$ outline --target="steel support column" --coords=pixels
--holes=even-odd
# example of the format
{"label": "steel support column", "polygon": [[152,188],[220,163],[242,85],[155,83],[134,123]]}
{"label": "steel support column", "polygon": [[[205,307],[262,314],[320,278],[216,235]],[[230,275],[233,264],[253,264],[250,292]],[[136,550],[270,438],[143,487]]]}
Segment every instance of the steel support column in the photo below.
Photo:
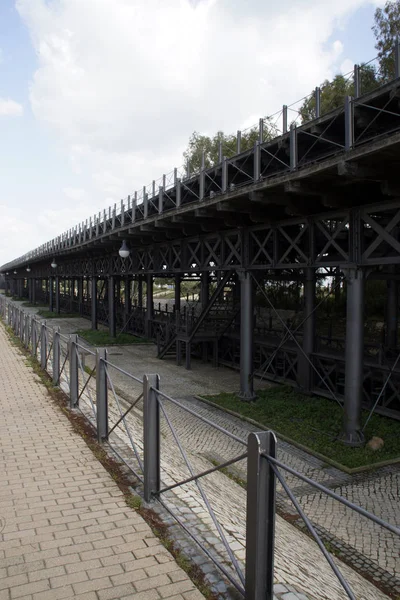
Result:
{"label": "steel support column", "polygon": [[70,310],[71,314],[73,312],[75,295],[75,280],[76,279],[72,278],[70,279],[69,280],[69,284],[70,288],[69,289]]}
{"label": "steel support column", "polygon": [[201,273],[200,292],[200,302],[203,310],[208,305],[209,299],[209,282],[210,278],[209,273],[208,271]]}
{"label": "steel support column", "polygon": [[298,383],[301,388],[308,392],[312,391],[313,383],[313,370],[310,363],[307,359],[312,360],[312,354],[314,350],[315,330],[315,313],[313,312],[315,307],[315,270],[312,268],[307,268],[304,283],[304,318],[305,320],[303,328],[303,350],[306,355],[299,353],[298,368]]}
{"label": "steel support column", "polygon": [[60,312],[60,281],[58,276],[56,276],[55,279],[55,310],[58,315]]}
{"label": "steel support column", "polygon": [[109,336],[115,338],[116,336],[116,304],[115,300],[116,288],[117,288],[114,276],[108,276],[108,300],[109,322]]}
{"label": "steel support column", "polygon": [[77,284],[78,302],[78,311],[81,316],[83,313],[83,277],[79,277],[77,280]]}
{"label": "steel support column", "polygon": [[146,283],[146,314],[145,319],[146,331],[146,335],[149,339],[151,336],[151,328],[153,316],[153,274],[147,274]]}
{"label": "steel support column", "polygon": [[363,394],[363,357],[364,335],[364,275],[361,269],[351,268],[347,274],[347,304],[346,327],[345,368],[345,390],[343,431],[340,439],[346,444],[352,446],[359,446],[364,444],[364,438],[361,428],[361,410]]}
{"label": "steel support column", "polygon": [[52,313],[54,310],[54,278],[50,277],[48,282],[49,298],[49,309]]}
{"label": "steel support column", "polygon": [[238,272],[241,290],[241,312],[240,335],[240,387],[239,398],[245,401],[250,401],[255,399],[253,384],[253,296],[254,294],[252,278],[250,273],[242,271]]}
{"label": "steel support column", "polygon": [[131,287],[129,278],[125,278],[124,281],[124,326],[126,326],[129,320],[129,316],[131,311],[131,300],[130,289]]}
{"label": "steel support column", "polygon": [[396,349],[397,345],[398,314],[398,282],[392,279],[387,281],[387,295],[386,318],[386,346],[391,349]]}
{"label": "steel support column", "polygon": [[94,274],[91,279],[91,326],[92,330],[96,330],[98,327],[98,315],[97,306],[98,302],[97,295],[98,297],[97,290],[97,278]]}
{"label": "steel support column", "polygon": [[31,301],[34,306],[36,303],[36,286],[37,282],[36,278],[32,278],[31,281],[32,286],[31,290]]}
{"label": "steel support column", "polygon": [[137,277],[138,287],[138,307],[141,308],[143,307],[143,277],[144,276],[140,275]]}
{"label": "steel support column", "polygon": [[181,275],[176,273],[175,278],[175,286],[174,292],[175,292],[174,296],[175,304],[175,311],[180,311],[181,307]]}

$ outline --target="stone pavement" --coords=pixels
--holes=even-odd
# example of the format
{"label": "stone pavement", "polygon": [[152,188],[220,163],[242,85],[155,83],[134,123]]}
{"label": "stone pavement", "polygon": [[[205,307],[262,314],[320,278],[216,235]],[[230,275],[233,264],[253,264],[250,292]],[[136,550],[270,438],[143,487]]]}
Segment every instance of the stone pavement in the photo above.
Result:
{"label": "stone pavement", "polygon": [[[359,569],[366,565],[367,574],[385,583],[392,578],[390,589],[396,592],[399,569],[399,546],[387,533],[370,526],[348,510],[333,504],[326,497],[287,477],[290,485],[318,529],[333,546],[337,543],[351,555],[346,557]],[[238,374],[225,369],[215,369],[194,362],[191,373],[171,362],[156,360],[154,346],[110,347],[109,360],[140,377],[145,372],[161,372],[161,389],[190,405],[213,421],[244,439],[254,427],[193,400],[193,395],[199,393],[213,393],[224,390],[235,390],[238,384]],[[320,461],[288,444],[279,442],[280,458],[294,468],[336,490],[395,524],[399,517],[399,467],[388,467],[378,472],[356,476],[349,476],[333,468],[328,468]],[[332,579],[319,551],[315,551],[311,542],[291,526],[278,518],[278,543],[276,567],[277,581],[305,590],[312,597],[333,599],[342,597],[336,581]],[[194,420],[180,409],[167,406],[168,412],[197,471],[210,467],[210,460],[221,462],[239,453],[241,449],[225,436]],[[219,472],[203,480],[207,492],[235,550],[236,556],[241,560],[243,556],[244,514],[245,497],[243,490]],[[189,521],[194,512],[204,519],[198,530],[205,528],[209,540],[219,551],[219,546],[203,508],[198,500],[198,491],[188,487],[181,493],[171,494],[165,500],[182,511]],[[173,446],[170,434],[164,423],[162,428],[163,440],[163,483],[172,483],[188,475]],[[345,567],[345,574],[358,591],[357,598],[383,598],[383,595]],[[141,408],[139,404],[129,417],[129,426],[141,454]],[[89,326],[86,320],[55,319],[48,323],[60,325],[65,333]],[[116,386],[131,397],[139,395],[131,381],[113,371],[112,376]],[[121,426],[117,435],[128,447],[129,439]],[[110,415],[114,422],[119,413],[111,400]],[[293,508],[287,503],[282,505],[286,513],[293,515]],[[239,465],[239,475],[245,476],[243,465]],[[314,588],[318,595],[310,594]],[[279,493],[278,500],[283,501]]]}
{"label": "stone pavement", "polygon": [[69,422],[52,400],[19,351],[8,342],[4,328],[0,326],[0,466],[2,481],[0,496],[0,600],[54,600],[64,598],[76,598],[82,600],[108,600],[115,599],[156,600],[161,598],[179,600],[199,600],[203,597],[137,512],[127,507],[121,492],[111,477],[94,456],[81,437],[74,432]]}

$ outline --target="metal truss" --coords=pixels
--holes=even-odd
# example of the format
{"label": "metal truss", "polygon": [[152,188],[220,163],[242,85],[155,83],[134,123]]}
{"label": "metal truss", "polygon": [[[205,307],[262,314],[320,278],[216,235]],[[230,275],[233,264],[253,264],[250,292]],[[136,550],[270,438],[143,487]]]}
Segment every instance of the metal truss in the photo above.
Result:
{"label": "metal truss", "polygon": [[[368,94],[355,98],[347,97],[343,107],[300,126],[292,124],[291,128],[272,140],[264,141],[262,137],[255,143],[254,148],[227,158],[221,155],[219,163],[207,169],[203,167],[195,175],[188,177],[186,173],[175,170],[172,182],[162,179],[158,187],[154,184],[144,188],[142,193],[124,203],[100,214],[16,260],[4,266],[3,270],[56,255],[68,254],[86,247],[91,248],[96,244],[113,237],[117,232],[138,235],[139,240],[141,228],[146,226],[147,222],[153,225],[156,218],[165,215],[172,218],[175,214],[182,215],[181,209],[190,205],[204,206],[205,201],[215,198],[229,198],[244,187],[250,195],[253,190],[263,189],[263,182],[274,181],[285,174],[287,183],[294,174],[294,181],[299,182],[297,175],[303,169],[339,156],[345,161],[353,150],[359,149],[358,154],[367,153],[367,146],[400,130],[400,114],[398,108],[398,93],[399,81],[395,80]],[[291,248],[286,259],[290,263],[290,256],[296,248]],[[286,237],[281,230],[278,236]]]}

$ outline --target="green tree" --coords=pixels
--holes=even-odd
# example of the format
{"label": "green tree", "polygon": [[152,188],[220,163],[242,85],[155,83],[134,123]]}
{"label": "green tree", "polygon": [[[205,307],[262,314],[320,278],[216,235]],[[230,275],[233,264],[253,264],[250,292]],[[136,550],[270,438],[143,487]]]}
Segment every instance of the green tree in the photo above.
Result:
{"label": "green tree", "polygon": [[[354,95],[354,87],[353,78],[348,79],[342,75],[336,75],[334,79],[330,83],[327,79],[320,87],[321,91],[321,115],[325,114],[335,109],[344,105],[345,97]],[[379,80],[375,68],[371,65],[360,65],[360,92],[363,94],[377,87]],[[313,119],[316,117],[316,107],[315,94],[311,94],[304,102],[300,109],[301,122],[304,123]]]}
{"label": "green tree", "polygon": [[[203,150],[205,157],[205,167],[207,168],[219,162],[219,149],[220,141],[222,144],[222,152],[223,156],[232,156],[236,153],[237,143],[237,139],[235,135],[227,135],[223,132],[219,131],[212,137],[201,134],[195,131],[191,136],[187,148],[183,154],[185,161],[189,160],[191,172],[197,171],[201,168],[202,156]],[[253,147],[259,136],[259,132],[258,127],[253,127],[241,133],[241,151],[245,151]],[[275,136],[267,118],[264,122],[263,142],[274,138]]]}
{"label": "green tree", "polygon": [[375,47],[378,51],[379,62],[382,80],[387,81],[394,78],[395,74],[395,62],[393,49],[395,44],[396,39],[400,32],[400,1],[388,1],[383,8],[376,8],[374,19],[375,22],[372,29],[376,39]]}

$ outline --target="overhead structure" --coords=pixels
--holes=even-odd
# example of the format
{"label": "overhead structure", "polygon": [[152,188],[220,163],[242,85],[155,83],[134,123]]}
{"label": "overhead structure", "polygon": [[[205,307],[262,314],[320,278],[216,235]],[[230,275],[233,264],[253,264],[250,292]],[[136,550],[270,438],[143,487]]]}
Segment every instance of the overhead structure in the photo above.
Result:
{"label": "overhead structure", "polygon": [[[306,392],[328,396],[344,406],[343,442],[353,445],[362,444],[361,407],[373,405],[390,371],[391,379],[380,399],[377,411],[400,418],[400,370],[393,368],[397,349],[398,307],[398,282],[400,275],[400,187],[397,180],[400,161],[400,82],[398,78],[365,95],[356,85],[354,97],[347,97],[343,106],[327,114],[320,114],[319,87],[316,91],[317,117],[309,123],[288,125],[288,108],[283,108],[281,129],[274,140],[264,140],[264,121],[260,120],[259,135],[254,147],[241,153],[241,135],[230,155],[221,147],[218,163],[209,168],[175,170],[171,178],[163,177],[137,194],[1,268],[9,291],[32,301],[48,301],[51,310],[72,310],[91,319],[93,329],[105,322],[113,336],[121,329],[156,341],[161,359],[171,355],[190,368],[193,356],[241,370],[240,398],[247,401],[254,398],[254,376],[288,382]],[[346,286],[347,310],[345,330],[340,337],[318,331],[316,291],[317,282],[331,280],[333,289]],[[376,344],[364,344],[364,318],[365,286],[372,279],[387,280],[385,339]],[[268,281],[298,281],[301,301],[301,324],[287,323],[280,306],[275,306],[268,296]],[[174,307],[154,303],[154,277],[172,279],[175,289]],[[183,301],[182,284],[189,279],[198,281],[198,296],[192,304]]]}

